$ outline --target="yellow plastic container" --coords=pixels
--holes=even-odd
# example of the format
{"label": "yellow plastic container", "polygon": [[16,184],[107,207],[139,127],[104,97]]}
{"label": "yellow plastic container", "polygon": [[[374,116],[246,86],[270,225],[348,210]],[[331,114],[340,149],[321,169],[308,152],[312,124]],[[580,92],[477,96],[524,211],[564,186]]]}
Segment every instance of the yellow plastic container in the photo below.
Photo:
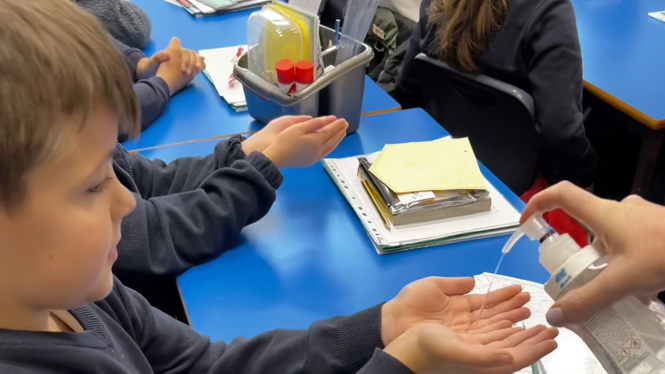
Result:
{"label": "yellow plastic container", "polygon": [[265,6],[271,9],[282,14],[287,17],[289,17],[297,23],[300,28],[303,38],[303,57],[298,60],[308,61],[312,61],[310,47],[310,27],[309,20],[303,15],[293,10],[288,8],[284,5],[280,3],[275,3]]}
{"label": "yellow plastic container", "polygon": [[268,6],[250,16],[248,22],[248,67],[251,72],[271,83],[276,83],[275,66],[278,61],[285,59],[296,61],[302,60],[304,55],[304,43],[302,30],[296,21],[282,13]]}

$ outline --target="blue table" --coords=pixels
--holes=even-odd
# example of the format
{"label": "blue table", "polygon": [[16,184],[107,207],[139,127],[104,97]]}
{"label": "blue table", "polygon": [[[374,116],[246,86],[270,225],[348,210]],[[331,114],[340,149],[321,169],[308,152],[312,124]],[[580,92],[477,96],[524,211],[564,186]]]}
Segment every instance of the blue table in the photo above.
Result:
{"label": "blue table", "polygon": [[[278,198],[270,213],[259,222],[244,229],[240,246],[208,263],[191,269],[177,279],[190,322],[197,331],[217,339],[229,340],[238,336],[251,336],[275,328],[303,328],[313,321],[341,314],[348,314],[389,299],[409,282],[427,276],[470,276],[494,270],[507,236],[485,239],[381,256],[376,253],[356,216],[319,163],[310,168],[284,170],[284,183],[278,191]],[[378,151],[387,143],[434,140],[448,134],[422,110],[416,109],[362,118],[359,133],[348,136],[330,157],[345,157]],[[505,259],[500,273],[539,282],[547,281],[548,274],[539,264],[537,246],[522,240]],[[168,161],[181,156],[203,156],[211,152],[216,142],[210,141],[141,152],[144,156],[161,158]],[[520,209],[524,206],[517,197],[483,167],[483,173],[513,205]]]}
{"label": "blue table", "polygon": [[[199,74],[190,87],[173,97],[164,113],[135,141],[131,141],[124,144],[127,149],[133,150],[248,131],[257,127],[247,112],[236,113],[218,96],[213,86],[203,74]],[[152,40],[145,50],[147,55],[151,55],[167,46],[173,36],[179,37],[184,47],[196,50],[234,46],[246,43],[246,25],[248,17],[255,9],[202,18],[194,18],[182,9],[160,0],[133,0],[150,16],[152,23]],[[363,116],[399,110],[400,105],[370,79],[366,77],[362,110]]]}
{"label": "blue table", "polygon": [[665,57],[665,23],[648,16],[649,12],[665,10],[665,0],[572,0],[575,10],[583,59],[584,77],[586,88],[606,101],[630,115],[641,123],[655,129],[665,127],[665,106],[663,102],[665,95],[665,76],[663,72]]}
{"label": "blue table", "polygon": [[628,129],[641,137],[642,143],[631,192],[646,197],[649,193],[661,148],[665,135],[665,78],[663,71],[665,56],[665,23],[648,16],[649,12],[665,10],[665,0],[572,0],[575,10],[583,60],[585,88],[599,98],[633,118],[638,123],[628,123]]}

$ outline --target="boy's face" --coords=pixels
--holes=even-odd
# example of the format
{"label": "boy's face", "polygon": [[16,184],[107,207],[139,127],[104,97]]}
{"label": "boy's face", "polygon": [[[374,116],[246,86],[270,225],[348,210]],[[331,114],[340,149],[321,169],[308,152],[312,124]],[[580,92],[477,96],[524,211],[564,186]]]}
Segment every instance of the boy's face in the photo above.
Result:
{"label": "boy's face", "polygon": [[27,176],[25,197],[10,213],[0,209],[0,296],[12,298],[23,305],[41,309],[69,309],[104,298],[110,291],[113,283],[111,268],[117,257],[116,246],[120,239],[121,219],[133,210],[135,203],[133,195],[119,183],[112,168],[111,155],[115,148],[118,124],[115,115],[103,107],[87,116],[81,128],[82,119],[74,117],[61,118],[66,124],[57,124],[65,129],[55,159],[39,166]]}

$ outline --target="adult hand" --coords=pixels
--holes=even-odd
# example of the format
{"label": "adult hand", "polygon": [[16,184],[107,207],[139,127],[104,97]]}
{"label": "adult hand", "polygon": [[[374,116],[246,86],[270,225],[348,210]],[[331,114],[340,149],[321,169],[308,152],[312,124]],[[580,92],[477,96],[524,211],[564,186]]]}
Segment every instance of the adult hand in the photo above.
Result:
{"label": "adult hand", "polygon": [[391,355],[408,367],[416,374],[511,374],[537,361],[558,347],[554,339],[558,334],[557,329],[538,326],[525,331],[519,328],[495,328],[490,326],[465,332],[453,330],[437,323],[423,323],[415,326],[400,336],[383,350]]}
{"label": "adult hand", "polygon": [[593,246],[606,253],[608,264],[605,270],[592,281],[582,287],[570,292],[555,303],[547,315],[549,324],[561,326],[581,321],[604,309],[630,295],[640,296],[652,294],[665,289],[665,208],[648,202],[636,196],[630,196],[619,202],[601,199],[567,182],[562,182],[534,196],[527,205],[522,215],[521,222],[537,214],[559,208],[586,225],[596,236]]}
{"label": "adult hand", "polygon": [[403,288],[397,296],[382,307],[382,340],[386,346],[415,325],[423,323],[434,323],[447,327],[455,333],[465,333],[471,329],[481,329],[485,328],[498,329],[510,328],[513,324],[526,319],[530,316],[530,311],[524,306],[530,299],[530,295],[521,291],[521,286],[513,286],[493,291],[488,296],[479,321],[478,317],[485,295],[467,295],[474,287],[475,282],[473,278],[451,278],[429,277],[414,282]]}
{"label": "adult hand", "polygon": [[172,95],[178,92],[189,84],[201,70],[205,68],[203,57],[197,56],[195,52],[181,48],[180,40],[177,38],[172,38],[166,50],[169,56],[168,60],[160,64],[157,70],[156,75],[164,80],[167,84]]}
{"label": "adult hand", "polygon": [[245,140],[242,144],[243,151],[248,155],[254,152],[262,152],[272,144],[277,138],[280,133],[286,129],[298,123],[304,122],[312,119],[312,116],[282,116],[270,122],[262,129]]}
{"label": "adult hand", "polygon": [[298,123],[291,126],[282,131],[277,137],[272,144],[263,151],[264,155],[270,159],[279,168],[303,167],[310,166],[319,161],[333,150],[345,136],[348,123],[342,119],[337,119],[333,116],[321,117]]}

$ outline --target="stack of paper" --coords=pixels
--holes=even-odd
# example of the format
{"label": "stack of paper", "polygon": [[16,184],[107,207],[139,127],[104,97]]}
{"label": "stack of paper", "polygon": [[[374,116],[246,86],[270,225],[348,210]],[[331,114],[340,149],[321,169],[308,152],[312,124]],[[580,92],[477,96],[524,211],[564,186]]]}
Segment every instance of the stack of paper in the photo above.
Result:
{"label": "stack of paper", "polygon": [[376,176],[393,191],[398,194],[428,191],[475,190],[485,190],[485,183],[468,138],[444,139],[436,141],[386,145],[374,162],[370,170]]}
{"label": "stack of paper", "polygon": [[[566,329],[560,329],[560,333],[556,340],[559,346],[554,352],[542,359],[543,366],[548,374],[606,374],[606,372],[581,339],[572,332]],[[545,315],[554,302],[543,289],[543,285],[519,279],[497,275],[496,279],[493,274],[484,273],[475,277],[476,284],[472,294],[487,294],[491,283],[491,289],[495,290],[516,284],[522,286],[524,292],[528,292],[531,296],[530,302],[526,305],[532,312],[531,316],[525,323],[526,327],[532,327],[538,325],[547,325]],[[521,374],[533,374],[530,367],[517,372]]]}
{"label": "stack of paper", "polygon": [[364,188],[387,226],[391,224],[397,227],[427,223],[437,220],[463,216],[476,213],[491,211],[491,200],[468,138],[453,139],[446,138],[434,141],[386,145],[372,164],[361,156],[358,175]]}
{"label": "stack of paper", "polygon": [[165,0],[165,1],[179,5],[189,13],[194,16],[198,17],[224,13],[247,9],[260,7],[270,2],[270,0]]}
{"label": "stack of paper", "polygon": [[[381,254],[479,238],[506,234],[512,232],[518,227],[520,215],[488,181],[482,180],[488,191],[492,202],[490,211],[436,221],[419,225],[394,227],[391,223],[386,227],[383,223],[382,218],[374,206],[369,195],[365,191],[357,174],[359,163],[357,156],[343,159],[327,159],[323,161],[324,166],[335,183],[358,216],[363,226],[369,235],[376,250]],[[378,152],[373,154],[364,156],[370,162],[375,162]]]}
{"label": "stack of paper", "polygon": [[203,72],[215,87],[219,95],[236,111],[242,111],[247,110],[247,106],[242,84],[232,78],[234,65],[240,47],[243,52],[247,50],[247,46],[236,46],[232,47],[204,50],[200,50],[199,54],[205,58],[206,68]]}
{"label": "stack of paper", "polygon": [[321,9],[322,0],[290,0],[289,3],[290,6],[294,7],[306,12],[313,14],[317,14],[321,13],[324,9]]}

